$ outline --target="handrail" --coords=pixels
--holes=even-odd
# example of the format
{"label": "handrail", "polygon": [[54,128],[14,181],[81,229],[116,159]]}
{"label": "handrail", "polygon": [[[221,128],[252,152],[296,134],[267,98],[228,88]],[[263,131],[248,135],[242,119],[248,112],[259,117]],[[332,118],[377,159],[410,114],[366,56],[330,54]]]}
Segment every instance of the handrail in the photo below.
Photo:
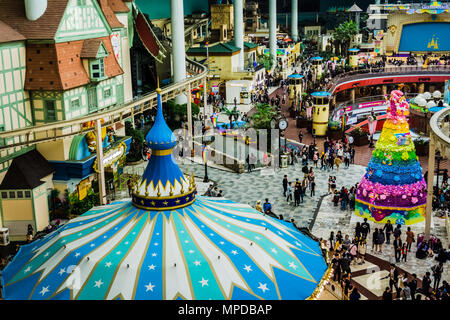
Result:
{"label": "handrail", "polygon": [[450,115],[450,107],[449,107],[436,112],[430,119],[430,125],[431,131],[438,140],[442,143],[448,146],[450,146],[450,137],[449,137],[441,130],[443,121],[447,115]]}
{"label": "handrail", "polygon": [[348,72],[336,75],[333,79],[333,85],[328,92],[332,93],[338,86],[344,82],[349,81],[366,78],[360,76],[364,75],[368,78],[380,76],[387,76],[408,73],[425,74],[429,75],[436,74],[440,74],[444,72],[450,72],[450,65],[445,65],[441,66],[428,66],[427,68],[412,66],[388,67],[368,69],[362,69]]}
{"label": "handrail", "polygon": [[[109,126],[113,124],[152,108],[157,104],[157,93],[154,91],[138,98],[138,99],[113,107],[100,110],[75,119],[65,120],[52,123],[12,130],[0,133],[0,139],[4,139],[13,138],[19,136],[25,136],[25,141],[0,146],[0,150],[17,146],[30,145],[45,141],[49,141],[72,136],[85,132],[93,130],[93,128],[82,130],[82,124],[88,122],[100,119],[104,119],[102,126]],[[187,66],[194,74],[180,82],[174,83],[161,88],[161,98],[163,102],[170,100],[183,93],[189,88],[197,88],[207,76],[207,68],[199,63],[186,58]],[[36,137],[36,135],[41,135],[46,132],[44,137]],[[49,137],[48,132],[54,133]],[[71,132],[62,132],[68,130]]]}

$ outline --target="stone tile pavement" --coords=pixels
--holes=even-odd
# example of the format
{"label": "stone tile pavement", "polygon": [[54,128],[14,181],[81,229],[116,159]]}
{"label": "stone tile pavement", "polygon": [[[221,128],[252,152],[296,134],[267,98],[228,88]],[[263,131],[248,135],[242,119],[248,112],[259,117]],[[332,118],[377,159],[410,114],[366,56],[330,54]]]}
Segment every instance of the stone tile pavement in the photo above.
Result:
{"label": "stone tile pavement", "polygon": [[[362,222],[363,219],[355,215],[353,211],[348,210],[342,211],[338,208],[334,207],[331,201],[331,196],[327,196],[323,200],[317,215],[315,223],[311,231],[316,237],[320,237],[328,239],[332,230],[335,234],[339,229],[343,235],[347,234],[352,238],[357,221]],[[375,228],[382,228],[384,224],[377,224],[373,222],[369,222],[371,228],[371,232],[368,237],[367,253],[386,261],[394,263],[399,267],[410,273],[416,273],[420,279],[424,276],[427,271],[431,272],[431,267],[439,263],[433,258],[427,258],[422,260],[415,257],[416,249],[416,243],[414,243],[407,257],[407,261],[396,263],[391,238],[391,244],[383,244],[382,253],[372,251],[372,233]],[[431,233],[442,240],[445,249],[449,245],[446,234],[444,219],[433,216],[431,222]],[[424,232],[425,223],[421,222],[410,226],[412,231],[417,235]],[[450,281],[450,266],[447,262],[444,266],[444,272],[442,276],[442,280]],[[402,226],[402,232],[401,238],[404,242],[406,238],[405,234],[407,226]]]}

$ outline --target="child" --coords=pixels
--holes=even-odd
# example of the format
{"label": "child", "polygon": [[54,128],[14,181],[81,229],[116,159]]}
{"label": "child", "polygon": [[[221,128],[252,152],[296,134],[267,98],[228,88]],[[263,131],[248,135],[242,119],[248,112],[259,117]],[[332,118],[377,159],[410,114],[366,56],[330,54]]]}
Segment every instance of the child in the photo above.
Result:
{"label": "child", "polygon": [[403,243],[401,250],[402,258],[402,259],[405,263],[407,260],[407,253],[408,251],[406,243]]}
{"label": "child", "polygon": [[339,198],[340,198],[338,193],[336,189],[334,192],[333,202],[335,207],[337,207],[339,202]]}

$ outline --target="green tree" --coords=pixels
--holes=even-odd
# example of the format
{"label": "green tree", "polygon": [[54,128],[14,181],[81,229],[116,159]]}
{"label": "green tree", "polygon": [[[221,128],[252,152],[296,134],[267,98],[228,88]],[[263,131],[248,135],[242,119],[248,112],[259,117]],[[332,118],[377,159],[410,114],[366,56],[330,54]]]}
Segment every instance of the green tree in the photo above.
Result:
{"label": "green tree", "polygon": [[347,56],[348,54],[348,50],[350,47],[351,42],[354,37],[358,32],[357,24],[353,21],[346,21],[342,23],[334,30],[333,35],[334,40],[340,45],[336,47],[340,49],[340,55],[343,56]]}
{"label": "green tree", "polygon": [[261,104],[256,104],[256,108],[257,110],[255,114],[254,113],[252,117],[253,123],[253,128],[256,129],[271,129],[270,124],[271,120],[275,117],[276,117],[278,113],[277,112],[271,105],[267,104],[259,103]]}
{"label": "green tree", "polygon": [[273,63],[274,63],[274,59],[272,54],[268,53],[269,54],[264,54],[259,57],[258,62],[259,64],[263,64],[265,68],[267,71],[272,69]]}
{"label": "green tree", "polygon": [[[187,121],[187,104],[176,104],[174,100],[169,100],[166,105],[164,109],[165,117],[167,123],[169,127],[173,130],[180,128],[182,121]],[[197,118],[200,111],[199,107],[195,103],[191,103],[191,107],[192,113],[193,118]]]}

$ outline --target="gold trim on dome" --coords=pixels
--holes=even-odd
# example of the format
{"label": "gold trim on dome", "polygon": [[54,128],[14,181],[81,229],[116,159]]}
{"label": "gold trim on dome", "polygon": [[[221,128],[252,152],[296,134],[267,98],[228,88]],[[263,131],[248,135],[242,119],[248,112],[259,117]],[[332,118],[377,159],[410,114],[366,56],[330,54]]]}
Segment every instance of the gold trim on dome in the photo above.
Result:
{"label": "gold trim on dome", "polygon": [[152,150],[151,155],[160,156],[164,156],[172,154],[173,148],[165,150]]}
{"label": "gold trim on dome", "polygon": [[133,203],[134,206],[140,209],[155,211],[166,211],[173,210],[188,206],[192,204],[196,199],[194,196],[193,198],[190,202],[182,204],[182,205],[171,207],[165,207],[167,208],[162,207],[158,208],[154,207],[147,207],[139,205],[140,204]]}
{"label": "gold trim on dome", "polygon": [[[196,188],[194,188],[191,192],[183,193],[178,194],[173,196],[162,196],[158,197],[156,196],[145,196],[139,195],[139,198],[148,199],[162,200],[166,199],[170,199],[181,198],[185,196],[193,194],[196,190]],[[135,193],[132,194],[135,195]],[[138,195],[137,193],[136,195]]]}

